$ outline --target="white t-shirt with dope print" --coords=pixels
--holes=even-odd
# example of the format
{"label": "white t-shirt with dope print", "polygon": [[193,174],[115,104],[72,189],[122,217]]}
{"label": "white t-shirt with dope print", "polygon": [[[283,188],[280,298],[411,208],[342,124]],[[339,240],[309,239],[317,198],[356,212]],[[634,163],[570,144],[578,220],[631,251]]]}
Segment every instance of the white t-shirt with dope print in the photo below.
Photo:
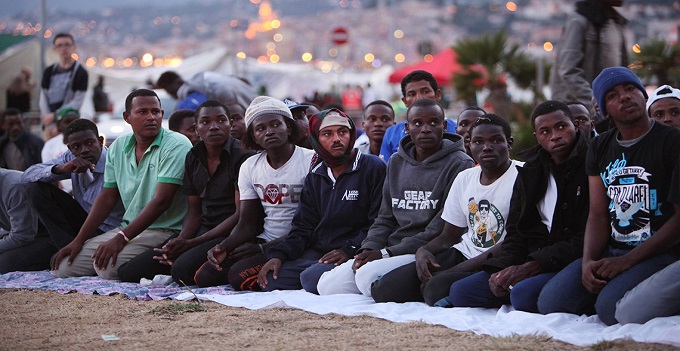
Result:
{"label": "white t-shirt with dope print", "polygon": [[296,146],[294,153],[286,163],[277,169],[272,168],[267,160],[266,152],[255,155],[247,159],[241,166],[238,183],[240,195],[240,200],[250,200],[259,199],[264,209],[265,214],[264,225],[264,231],[258,237],[268,242],[287,235],[292,228],[292,219],[297,209],[305,178],[309,170],[314,151]]}

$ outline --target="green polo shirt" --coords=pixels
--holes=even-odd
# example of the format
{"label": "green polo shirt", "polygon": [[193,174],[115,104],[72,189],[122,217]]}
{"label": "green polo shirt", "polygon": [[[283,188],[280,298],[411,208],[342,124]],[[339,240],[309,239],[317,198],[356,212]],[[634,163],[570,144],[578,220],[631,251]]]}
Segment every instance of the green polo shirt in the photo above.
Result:
{"label": "green polo shirt", "polygon": [[[109,149],[106,159],[106,165],[104,177],[104,188],[118,188],[125,210],[122,225],[124,227],[134,220],[155,195],[157,183],[164,183],[176,184],[181,186],[183,182],[184,166],[186,155],[191,148],[191,144],[186,137],[178,133],[162,129],[137,164],[135,154],[135,148],[136,140],[133,134],[124,135],[116,139]],[[187,203],[183,192],[180,188],[175,195],[172,204],[148,229],[166,229],[179,231],[184,217],[187,211]]]}

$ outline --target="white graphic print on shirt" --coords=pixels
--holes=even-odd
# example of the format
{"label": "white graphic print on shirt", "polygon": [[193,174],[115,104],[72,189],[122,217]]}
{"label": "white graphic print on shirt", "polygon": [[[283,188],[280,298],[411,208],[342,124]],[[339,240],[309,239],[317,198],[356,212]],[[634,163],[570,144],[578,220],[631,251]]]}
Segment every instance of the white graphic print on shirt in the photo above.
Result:
{"label": "white graphic print on shirt", "polygon": [[621,154],[621,158],[610,163],[600,175],[607,189],[607,195],[611,201],[609,207],[613,239],[631,246],[637,246],[651,236],[651,213],[660,209],[661,205],[658,201],[655,189],[651,189],[649,182],[650,173],[646,172],[645,168],[638,166],[627,167],[625,154]]}

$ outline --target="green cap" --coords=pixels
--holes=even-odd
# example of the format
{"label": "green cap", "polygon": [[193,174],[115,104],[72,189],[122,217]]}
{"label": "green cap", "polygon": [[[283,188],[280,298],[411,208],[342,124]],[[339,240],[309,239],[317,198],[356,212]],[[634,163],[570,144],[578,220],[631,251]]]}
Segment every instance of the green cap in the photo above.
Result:
{"label": "green cap", "polygon": [[73,107],[67,106],[66,107],[62,107],[56,111],[56,121],[60,121],[62,120],[64,116],[71,115],[75,116],[79,118],[80,118],[80,115],[79,110]]}

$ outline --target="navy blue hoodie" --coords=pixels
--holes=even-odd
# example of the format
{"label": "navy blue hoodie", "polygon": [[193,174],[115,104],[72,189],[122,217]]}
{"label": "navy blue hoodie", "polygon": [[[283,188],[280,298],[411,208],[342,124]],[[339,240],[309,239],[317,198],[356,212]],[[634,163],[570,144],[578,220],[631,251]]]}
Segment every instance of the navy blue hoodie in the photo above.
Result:
{"label": "navy blue hoodie", "polygon": [[362,153],[357,150],[354,160],[346,170],[337,177],[335,186],[328,174],[328,166],[323,162],[314,167],[306,177],[299,206],[293,220],[293,229],[285,240],[268,251],[267,258],[279,258],[283,262],[299,258],[305,250],[312,249],[323,254],[341,248],[350,259],[354,256],[361,243],[366,237],[368,229],[373,223],[378,213],[382,198],[382,188],[386,173],[386,166],[378,157]]}

